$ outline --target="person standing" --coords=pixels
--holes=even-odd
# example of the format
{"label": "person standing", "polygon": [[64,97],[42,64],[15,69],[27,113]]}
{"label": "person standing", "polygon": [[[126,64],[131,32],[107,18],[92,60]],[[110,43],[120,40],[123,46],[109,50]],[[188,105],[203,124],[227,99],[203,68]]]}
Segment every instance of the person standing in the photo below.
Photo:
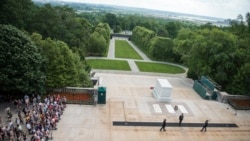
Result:
{"label": "person standing", "polygon": [[25,94],[24,99],[26,106],[27,108],[29,105],[29,97],[30,96],[26,95]]}
{"label": "person standing", "polygon": [[160,131],[163,131],[161,130],[166,131],[165,129],[166,123],[166,119],[164,119],[162,124],[162,128],[161,126]]}
{"label": "person standing", "polygon": [[98,97],[96,93],[94,95],[94,105],[96,106],[98,101]]}
{"label": "person standing", "polygon": [[179,117],[179,125],[180,127],[184,118],[183,112]]}
{"label": "person standing", "polygon": [[206,133],[206,128],[208,125],[208,121],[210,120],[206,120],[201,130],[199,131],[203,132],[203,129]]}
{"label": "person standing", "polygon": [[177,111],[178,110],[178,106],[176,105],[175,104],[174,110]]}

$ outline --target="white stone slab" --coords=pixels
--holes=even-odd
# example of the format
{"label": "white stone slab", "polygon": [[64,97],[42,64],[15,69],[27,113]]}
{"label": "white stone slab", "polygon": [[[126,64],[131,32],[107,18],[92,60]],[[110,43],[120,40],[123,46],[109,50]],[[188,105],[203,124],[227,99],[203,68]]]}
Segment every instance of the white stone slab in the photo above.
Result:
{"label": "white stone slab", "polygon": [[169,113],[175,113],[175,111],[173,107],[171,105],[167,104],[165,105]]}
{"label": "white stone slab", "polygon": [[159,105],[160,104],[153,104],[154,111],[157,113],[162,113],[162,111]]}
{"label": "white stone slab", "polygon": [[178,105],[178,109],[183,113],[188,113],[188,112],[184,106],[182,105]]}

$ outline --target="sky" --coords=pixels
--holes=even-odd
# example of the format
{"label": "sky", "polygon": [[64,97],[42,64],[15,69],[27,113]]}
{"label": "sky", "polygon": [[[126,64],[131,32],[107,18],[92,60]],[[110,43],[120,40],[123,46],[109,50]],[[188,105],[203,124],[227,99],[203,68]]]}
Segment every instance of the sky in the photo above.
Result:
{"label": "sky", "polygon": [[102,4],[117,5],[122,6],[126,6],[143,8],[160,10],[174,12],[182,13],[199,15],[206,16],[222,18],[227,19],[236,19],[239,14],[243,15],[244,18],[246,14],[246,13],[250,11],[250,0],[61,0],[59,1],[78,2],[87,3]]}

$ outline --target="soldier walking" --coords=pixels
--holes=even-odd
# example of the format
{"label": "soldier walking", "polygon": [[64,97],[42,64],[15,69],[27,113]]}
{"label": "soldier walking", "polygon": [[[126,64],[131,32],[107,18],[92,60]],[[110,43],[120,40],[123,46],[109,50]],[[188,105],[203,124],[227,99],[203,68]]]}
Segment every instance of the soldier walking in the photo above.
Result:
{"label": "soldier walking", "polygon": [[163,131],[161,130],[166,131],[165,129],[166,123],[166,119],[164,119],[162,124],[162,128],[161,126],[160,131]]}
{"label": "soldier walking", "polygon": [[184,118],[183,112],[179,117],[179,125],[180,127]]}
{"label": "soldier walking", "polygon": [[199,131],[203,132],[203,129],[206,133],[206,128],[208,125],[208,121],[210,120],[206,120],[201,130]]}

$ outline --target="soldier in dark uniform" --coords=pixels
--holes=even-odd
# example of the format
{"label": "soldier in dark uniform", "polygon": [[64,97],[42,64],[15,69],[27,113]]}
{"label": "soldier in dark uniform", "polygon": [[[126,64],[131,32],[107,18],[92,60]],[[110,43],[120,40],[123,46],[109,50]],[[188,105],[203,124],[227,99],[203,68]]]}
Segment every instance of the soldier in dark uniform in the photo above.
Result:
{"label": "soldier in dark uniform", "polygon": [[199,131],[203,132],[203,129],[206,133],[206,128],[208,125],[208,121],[210,120],[206,120],[201,130]]}
{"label": "soldier in dark uniform", "polygon": [[166,120],[165,118],[162,124],[162,126],[160,130],[160,131],[164,130],[162,131],[166,131],[165,128],[166,124]]}
{"label": "soldier in dark uniform", "polygon": [[179,117],[179,125],[180,127],[184,118],[183,112]]}

